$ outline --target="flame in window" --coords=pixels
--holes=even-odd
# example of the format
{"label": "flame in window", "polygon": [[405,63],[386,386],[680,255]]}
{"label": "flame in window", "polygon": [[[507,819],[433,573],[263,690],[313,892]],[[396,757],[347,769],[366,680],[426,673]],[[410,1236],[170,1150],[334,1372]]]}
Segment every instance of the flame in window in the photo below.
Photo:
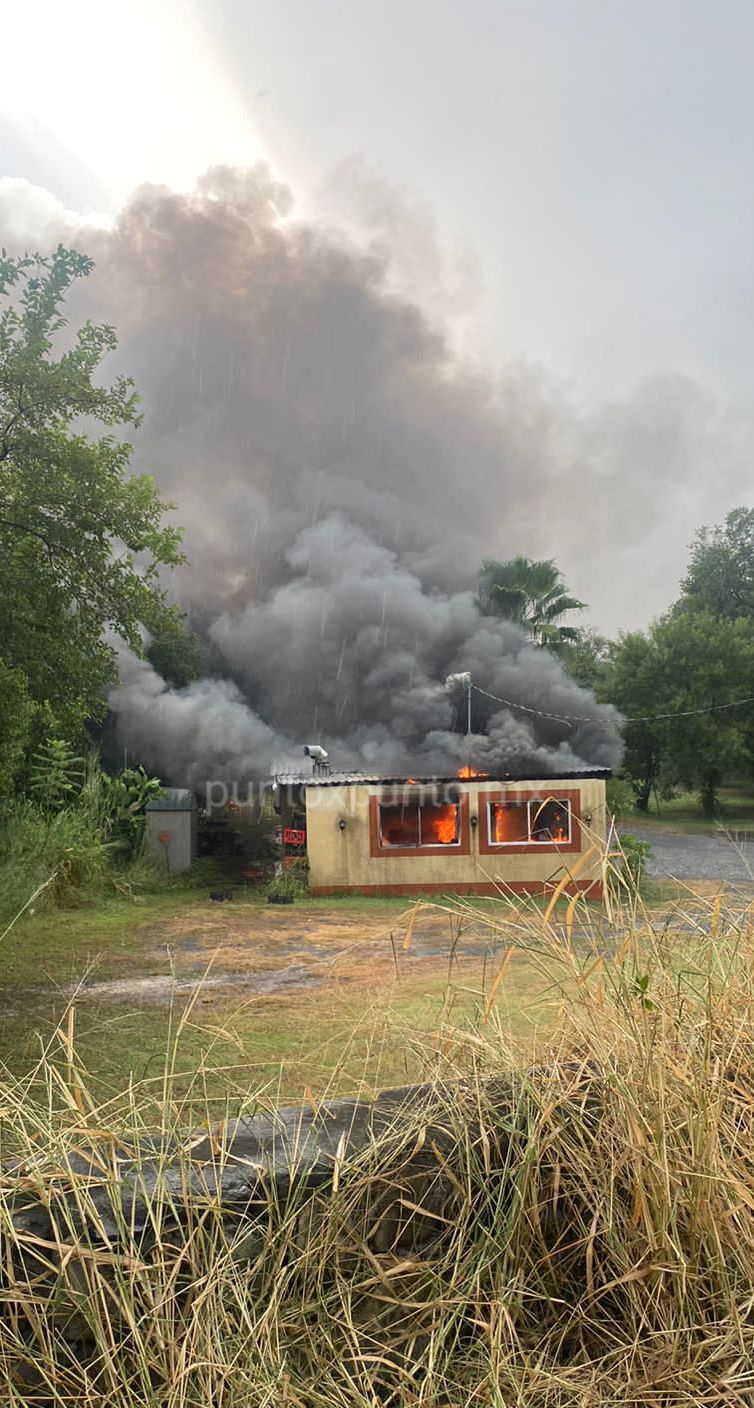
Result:
{"label": "flame in window", "polygon": [[379,809],[380,844],[384,847],[418,848],[441,845],[454,845],[458,843],[460,831],[460,806],[455,803],[428,803],[382,804]]}
{"label": "flame in window", "polygon": [[569,801],[551,798],[538,803],[512,800],[489,803],[490,839],[499,845],[526,844],[569,844],[571,837],[571,813]]}
{"label": "flame in window", "polygon": [[492,803],[491,808],[491,813],[493,836],[496,843],[501,844],[529,841],[529,827],[528,810],[525,803]]}
{"label": "flame in window", "polygon": [[421,845],[437,844],[448,845],[456,843],[458,830],[458,808],[456,804],[440,805],[432,804],[421,808]]}

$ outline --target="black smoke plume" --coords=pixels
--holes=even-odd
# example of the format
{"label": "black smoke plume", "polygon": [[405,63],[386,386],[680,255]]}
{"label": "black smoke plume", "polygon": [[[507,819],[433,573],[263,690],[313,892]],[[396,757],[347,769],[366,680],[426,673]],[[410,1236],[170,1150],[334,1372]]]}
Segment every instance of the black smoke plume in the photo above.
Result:
{"label": "black smoke plume", "polygon": [[190,566],[176,575],[174,589],[208,648],[213,677],[179,691],[169,690],[148,665],[123,655],[121,683],[110,698],[121,742],[174,781],[241,778],[300,761],[303,742],[324,742],[336,765],[399,772],[445,773],[468,761],[463,690],[445,684],[448,675],[466,671],[489,694],[543,713],[531,714],[474,693],[472,761],[483,770],[554,773],[584,764],[614,766],[621,755],[615,715],[568,679],[554,657],[531,646],[515,626],[479,615],[472,588],[483,555],[512,555],[558,503],[552,477],[530,424],[530,407],[457,361],[450,342],[418,308],[390,291],[386,261],[350,245],[344,237],[293,219],[290,194],[261,167],[247,173],[216,169],[189,196],[154,187],[139,190],[111,230],[84,236],[98,268],[83,296],[92,315],[116,323],[121,339],[120,359],[144,394],[145,425],[138,442],[138,466],[151,470],[185,526]]}

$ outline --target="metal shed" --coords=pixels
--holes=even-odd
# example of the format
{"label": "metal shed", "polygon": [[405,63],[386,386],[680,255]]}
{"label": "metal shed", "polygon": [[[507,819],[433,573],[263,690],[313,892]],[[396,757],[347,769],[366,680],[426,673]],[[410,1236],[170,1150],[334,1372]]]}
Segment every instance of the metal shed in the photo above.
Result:
{"label": "metal shed", "polygon": [[196,855],[197,810],[193,794],[188,788],[164,788],[161,796],[146,804],[147,850],[157,864],[167,869],[169,874],[179,874],[191,865]]}

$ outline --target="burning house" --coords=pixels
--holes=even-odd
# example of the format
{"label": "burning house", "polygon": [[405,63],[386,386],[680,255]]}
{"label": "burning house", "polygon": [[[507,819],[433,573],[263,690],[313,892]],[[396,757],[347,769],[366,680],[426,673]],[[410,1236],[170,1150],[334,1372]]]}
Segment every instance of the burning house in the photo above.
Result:
{"label": "burning house", "polygon": [[605,783],[610,774],[608,769],[585,768],[556,777],[497,777],[474,773],[467,767],[456,778],[390,778],[350,773],[285,774],[276,779],[278,803],[285,830],[295,834],[308,859],[313,894],[410,895],[424,893],[497,894],[501,889],[518,893],[542,893],[565,879],[565,890],[598,899],[602,894],[602,854],[606,823]]}

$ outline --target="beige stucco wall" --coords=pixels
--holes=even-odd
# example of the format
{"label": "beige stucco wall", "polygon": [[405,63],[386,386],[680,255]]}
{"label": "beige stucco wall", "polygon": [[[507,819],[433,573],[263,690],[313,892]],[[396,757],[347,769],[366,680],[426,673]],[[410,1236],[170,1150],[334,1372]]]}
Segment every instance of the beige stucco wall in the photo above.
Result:
{"label": "beige stucco wall", "polygon": [[601,877],[601,846],[605,833],[605,782],[600,779],[558,781],[552,778],[508,785],[481,779],[457,784],[469,795],[471,852],[465,856],[449,850],[441,855],[377,856],[370,855],[369,798],[384,794],[380,785],[311,787],[307,789],[307,846],[312,890],[338,889],[373,890],[383,888],[410,893],[418,889],[438,890],[494,888],[499,881],[517,888],[537,890],[557,881],[581,859],[578,850],[562,855],[534,847],[524,853],[479,854],[480,827],[472,822],[478,817],[479,791],[535,792],[547,798],[565,790],[580,792],[581,853],[597,843],[596,852],[577,874],[579,886],[598,883]]}

